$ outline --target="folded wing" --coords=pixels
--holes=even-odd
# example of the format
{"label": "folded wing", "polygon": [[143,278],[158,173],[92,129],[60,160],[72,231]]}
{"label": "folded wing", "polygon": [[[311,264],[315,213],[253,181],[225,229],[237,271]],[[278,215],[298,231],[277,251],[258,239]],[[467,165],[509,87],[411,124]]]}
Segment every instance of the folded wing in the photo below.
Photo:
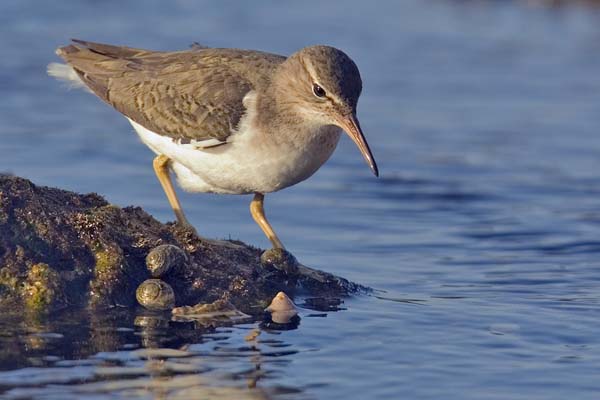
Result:
{"label": "folded wing", "polygon": [[[183,142],[211,140],[225,142],[237,126],[245,111],[243,103],[244,96],[262,82],[260,76],[250,76],[244,68],[251,68],[253,62],[269,65],[274,68],[285,58],[271,54],[231,49],[197,49],[175,52],[160,52],[74,40],[75,44],[59,48],[57,52],[73,69],[85,85],[99,97],[129,118],[151,131]],[[247,61],[237,63],[238,59]]]}

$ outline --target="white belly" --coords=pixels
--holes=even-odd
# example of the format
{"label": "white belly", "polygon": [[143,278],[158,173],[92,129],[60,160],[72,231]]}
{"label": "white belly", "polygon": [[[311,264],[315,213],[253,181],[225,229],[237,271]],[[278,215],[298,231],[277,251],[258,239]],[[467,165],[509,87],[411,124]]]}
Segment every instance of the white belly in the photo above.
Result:
{"label": "white belly", "polygon": [[258,140],[255,132],[239,132],[231,142],[213,148],[197,149],[190,145],[183,145],[175,142],[170,138],[155,133],[130,120],[141,140],[157,154],[163,154],[172,160],[172,168],[181,187],[185,190],[193,192],[205,192],[233,194],[267,193],[279,190],[297,183],[310,177],[331,155],[339,141],[341,130],[331,126],[321,128],[317,134],[310,135],[311,139],[302,144],[281,142],[276,144],[271,141]]}

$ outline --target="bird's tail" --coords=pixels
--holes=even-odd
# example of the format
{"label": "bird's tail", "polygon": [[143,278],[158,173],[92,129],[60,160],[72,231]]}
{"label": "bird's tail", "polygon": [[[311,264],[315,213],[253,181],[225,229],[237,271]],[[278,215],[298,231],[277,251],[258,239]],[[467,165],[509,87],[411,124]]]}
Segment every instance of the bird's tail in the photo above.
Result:
{"label": "bird's tail", "polygon": [[47,71],[48,75],[53,77],[68,84],[72,88],[84,89],[91,92],[89,88],[87,87],[73,68],[66,64],[53,62],[47,65]]}

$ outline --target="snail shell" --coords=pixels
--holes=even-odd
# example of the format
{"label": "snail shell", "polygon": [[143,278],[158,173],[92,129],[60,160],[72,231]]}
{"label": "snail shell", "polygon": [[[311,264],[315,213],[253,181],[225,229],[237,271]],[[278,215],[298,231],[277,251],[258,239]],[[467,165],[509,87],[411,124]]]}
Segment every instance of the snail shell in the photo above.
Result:
{"label": "snail shell", "polygon": [[169,272],[172,268],[183,265],[187,262],[187,255],[183,250],[176,246],[168,244],[160,245],[152,249],[148,254],[146,258],[146,265],[152,276],[156,278],[160,277]]}
{"label": "snail shell", "polygon": [[139,304],[150,310],[165,310],[172,309],[175,305],[175,295],[171,286],[165,282],[159,279],[148,279],[139,285],[136,291],[136,298]]}
{"label": "snail shell", "polygon": [[285,324],[290,323],[293,318],[297,316],[298,312],[296,306],[292,301],[285,293],[280,291],[273,299],[271,304],[264,310],[271,313],[271,318],[273,322],[280,324]]}
{"label": "snail shell", "polygon": [[298,267],[298,263],[295,257],[290,253],[284,249],[280,248],[273,248],[263,252],[260,258],[261,262],[264,266],[271,266],[279,270],[283,271],[289,275],[297,273]]}

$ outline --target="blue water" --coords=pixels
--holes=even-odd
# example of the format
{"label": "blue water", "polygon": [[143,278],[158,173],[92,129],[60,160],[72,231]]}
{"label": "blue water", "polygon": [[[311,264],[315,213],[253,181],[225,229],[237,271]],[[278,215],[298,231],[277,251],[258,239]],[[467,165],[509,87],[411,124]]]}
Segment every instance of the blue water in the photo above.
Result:
{"label": "blue water", "polygon": [[[195,41],[211,46],[249,48],[288,54],[308,44],[325,43],[344,49],[358,64],[365,84],[358,115],[382,172],[375,180],[351,141],[344,137],[332,159],[312,179],[266,198],[266,210],[282,241],[301,261],[377,289],[373,295],[345,299],[340,311],[319,312],[302,307],[299,329],[279,332],[263,331],[254,343],[243,339],[257,324],[248,324],[209,332],[169,328],[147,331],[134,322],[140,310],[122,310],[96,315],[56,315],[44,320],[0,316],[0,397],[10,399],[144,399],[148,398],[353,399],[597,399],[600,395],[600,75],[600,8],[575,2],[553,8],[534,1],[499,1],[297,2],[101,1],[45,2],[26,0],[0,2],[0,168],[40,183],[83,192],[98,192],[117,205],[140,205],[164,222],[174,218],[151,169],[152,153],[137,140],[126,120],[89,94],[67,89],[45,76],[45,64],[57,60],[52,51],[71,37],[157,49],[180,49]],[[249,196],[181,195],[189,219],[203,235],[240,239],[264,248],[269,245],[248,214]]]}

